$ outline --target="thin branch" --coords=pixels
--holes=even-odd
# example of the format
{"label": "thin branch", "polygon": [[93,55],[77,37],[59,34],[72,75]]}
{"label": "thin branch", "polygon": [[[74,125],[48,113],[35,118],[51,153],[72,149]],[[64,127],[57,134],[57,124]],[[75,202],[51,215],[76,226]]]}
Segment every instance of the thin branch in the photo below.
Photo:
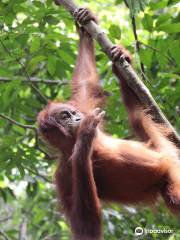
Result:
{"label": "thin branch", "polygon": [[139,40],[139,44],[144,46],[154,51],[159,53],[168,59],[171,63],[175,64],[175,63],[174,59],[170,57],[166,54],[163,53],[163,52],[156,48],[150,45],[144,43],[140,41]]}
{"label": "thin branch", "polygon": [[0,223],[5,222],[11,219],[12,219],[12,215],[11,215],[9,216],[8,216],[4,218],[0,219]]}
{"label": "thin branch", "polygon": [[37,94],[38,94],[47,104],[48,100],[40,91],[33,83],[31,80],[31,78],[28,72],[27,71],[26,67],[24,65],[17,57],[12,54],[12,53],[6,46],[0,38],[0,42],[5,51],[6,51],[9,55],[10,56],[14,57],[16,61],[21,67],[24,72],[29,83],[32,88],[33,89],[34,89]]}
{"label": "thin branch", "polygon": [[[135,39],[137,53],[139,54],[140,52],[140,46],[137,33],[136,28],[137,30],[136,25],[136,21],[134,16],[133,15],[131,19],[132,21],[133,31]],[[141,72],[143,80],[146,80],[145,70],[143,62],[140,60],[140,64]]]}
{"label": "thin branch", "polygon": [[20,123],[13,119],[3,114],[0,114],[0,118],[2,118],[9,121],[9,122],[18,126],[25,129],[31,129],[35,131],[37,130],[35,126],[29,125],[27,125]]}
{"label": "thin branch", "polygon": [[[140,45],[137,33],[136,21],[135,16],[134,17],[131,13],[130,15],[131,17],[131,21],[133,30],[134,38],[135,38],[136,50],[139,56],[140,50]],[[142,75],[143,80],[146,80],[147,78],[145,74],[145,70],[143,62],[140,60],[141,75]],[[125,5],[127,6],[130,12],[131,12],[131,11],[127,2],[127,0],[124,0]]]}
{"label": "thin branch", "polygon": [[46,181],[47,182],[52,184],[52,181],[47,177],[43,175],[36,171],[35,171],[32,169],[28,167],[23,164],[22,166],[25,167],[23,168],[27,170],[34,175],[39,177]]}
{"label": "thin branch", "polygon": [[0,229],[0,234],[3,238],[5,240],[10,240],[10,238],[6,235],[8,234],[6,234],[1,230]]}
{"label": "thin branch", "polygon": [[15,120],[5,115],[0,113],[0,118],[4,119],[8,121],[12,124],[16,125],[24,129],[30,129],[34,131],[35,135],[35,148],[41,152],[45,155],[46,159],[51,159],[51,157],[42,149],[41,148],[39,145],[38,129],[35,126],[31,125],[21,124],[23,123],[18,122]]}
{"label": "thin branch", "polygon": [[39,139],[39,133],[37,128],[35,131],[35,148],[41,152],[45,155],[45,159],[48,160],[52,160],[52,157],[45,151],[41,148],[39,142],[40,142]]}
{"label": "thin branch", "polygon": [[[121,73],[123,77],[127,82],[127,83],[139,98],[143,106],[147,109],[151,110],[152,117],[158,122],[163,124],[168,127],[171,131],[172,132],[171,139],[179,148],[180,142],[180,138],[175,130],[163,113],[152,96],[149,90],[144,84],[138,76],[132,67],[125,59],[121,58],[119,61],[115,62],[115,64],[118,69]],[[109,58],[111,59],[111,49],[113,45],[111,41],[108,38],[100,27],[94,21],[90,21],[83,26],[90,35],[94,38],[95,38]],[[80,8],[71,0],[55,0],[55,3],[59,5],[63,5],[73,16],[74,12]]]}
{"label": "thin branch", "polygon": [[[48,79],[44,79],[33,77],[31,77],[30,81],[34,83],[48,84],[52,85],[56,85],[60,86],[63,85],[67,85],[68,83],[68,81],[66,80],[56,80]],[[10,78],[4,77],[0,77],[0,82],[11,82],[21,78],[22,77],[13,77],[12,79]],[[29,82],[29,80],[25,79],[24,79],[21,81],[25,83]]]}

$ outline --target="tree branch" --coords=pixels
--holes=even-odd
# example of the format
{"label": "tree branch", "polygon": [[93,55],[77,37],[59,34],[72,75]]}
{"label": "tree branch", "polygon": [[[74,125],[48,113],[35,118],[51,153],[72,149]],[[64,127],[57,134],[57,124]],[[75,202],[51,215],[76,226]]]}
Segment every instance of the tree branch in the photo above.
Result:
{"label": "tree branch", "polygon": [[4,218],[1,218],[0,221],[0,223],[5,222],[11,219],[12,219],[12,215],[8,216]]}
{"label": "tree branch", "polygon": [[5,240],[10,240],[10,238],[1,230],[0,229],[0,234],[3,238]]}
{"label": "tree branch", "polygon": [[34,89],[37,94],[42,98],[45,103],[49,102],[48,101],[48,100],[40,91],[33,83],[31,80],[31,78],[28,72],[27,71],[27,70],[23,63],[15,56],[11,53],[11,52],[6,46],[2,40],[0,40],[0,42],[5,51],[10,55],[8,56],[10,56],[14,57],[17,63],[21,66],[22,70],[24,70],[24,72],[29,83],[32,88],[33,89]]}
{"label": "tree branch", "polygon": [[16,121],[16,120],[13,119],[5,115],[0,113],[0,118],[4,119],[10,122],[10,123],[18,126],[25,129],[30,129],[34,131],[35,135],[35,148],[44,154],[45,154],[46,159],[48,159],[48,160],[52,158],[42,149],[41,148],[39,145],[38,129],[35,126],[31,125],[26,125]]}
{"label": "tree branch", "polygon": [[[133,30],[134,38],[135,38],[136,50],[139,56],[140,49],[140,45],[137,33],[136,21],[135,16],[134,17],[131,13],[130,15],[131,17],[131,21]],[[143,62],[140,60],[141,75],[142,75],[143,80],[146,80],[146,78],[144,66]],[[131,12],[131,9],[130,11],[129,6],[126,0],[124,0],[125,5],[126,5],[130,12]]]}
{"label": "tree branch", "polygon": [[47,177],[32,169],[28,167],[23,164],[23,166],[22,164],[23,168],[27,170],[34,175],[39,177],[46,181],[47,182],[52,184],[53,182]]}
{"label": "tree branch", "polygon": [[[133,15],[131,19],[132,23],[134,36],[136,45],[136,50],[139,55],[140,52],[140,46],[138,37],[136,29],[137,29],[136,26],[136,20],[134,16]],[[142,77],[144,80],[146,79],[144,65],[142,61],[140,59],[140,65]]]}
{"label": "tree branch", "polygon": [[163,53],[163,52],[156,48],[150,45],[144,43],[140,41],[139,40],[139,44],[148,48],[151,49],[151,50],[159,53],[165,57],[173,64],[175,64],[175,63],[174,59],[167,55]]}
{"label": "tree branch", "polygon": [[[175,130],[165,116],[155,101],[151,94],[149,90],[143,83],[137,75],[133,68],[132,67],[125,59],[121,58],[120,60],[115,63],[117,67],[126,81],[127,81],[127,83],[140,99],[144,107],[150,110],[152,115],[156,121],[163,124],[169,128],[171,129],[172,133],[171,140],[173,140],[176,145],[179,146],[180,144],[180,138]],[[84,27],[90,35],[94,38],[95,38],[109,58],[111,59],[111,48],[113,45],[112,43],[105,34],[100,27],[95,22],[91,21],[87,23]],[[55,4],[62,5],[73,15],[74,13],[78,8],[73,1],[69,0],[55,0]]]}
{"label": "tree branch", "polygon": [[[35,77],[31,77],[30,81],[32,81],[30,82],[36,83],[49,84],[62,86],[63,85],[67,85],[68,83],[68,81],[66,80],[59,80],[47,79],[43,79]],[[12,79],[10,78],[4,77],[0,77],[0,82],[11,82],[16,80],[20,78],[22,77],[13,77]],[[22,82],[26,83],[29,82],[29,80],[25,79],[22,79]]]}
{"label": "tree branch", "polygon": [[9,122],[18,126],[25,129],[31,129],[35,131],[37,130],[35,126],[22,124],[11,118],[5,115],[0,113],[0,118],[2,118],[9,121]]}

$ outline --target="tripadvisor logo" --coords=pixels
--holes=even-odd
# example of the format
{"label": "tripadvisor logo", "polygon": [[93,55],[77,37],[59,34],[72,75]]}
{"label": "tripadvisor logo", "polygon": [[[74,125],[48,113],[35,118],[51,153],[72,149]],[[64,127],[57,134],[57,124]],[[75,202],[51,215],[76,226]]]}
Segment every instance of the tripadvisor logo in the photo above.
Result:
{"label": "tripadvisor logo", "polygon": [[161,234],[172,234],[173,232],[173,230],[171,229],[148,229],[144,228],[144,229],[141,227],[136,227],[134,232],[135,236],[140,236],[144,234],[154,234],[152,233]]}
{"label": "tripadvisor logo", "polygon": [[139,227],[136,227],[135,230],[135,235],[138,236],[143,235],[144,231],[143,232],[143,228]]}

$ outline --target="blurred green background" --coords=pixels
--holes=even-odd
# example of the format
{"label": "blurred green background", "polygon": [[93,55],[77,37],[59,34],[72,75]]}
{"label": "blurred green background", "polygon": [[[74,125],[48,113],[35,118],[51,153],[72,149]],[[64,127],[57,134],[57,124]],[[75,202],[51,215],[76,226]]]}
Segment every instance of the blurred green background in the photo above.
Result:
{"label": "blurred green background", "polygon": [[[55,188],[52,183],[56,156],[52,151],[47,155],[48,150],[37,136],[36,125],[36,115],[44,106],[44,101],[37,91],[50,100],[61,99],[66,100],[70,95],[69,83],[77,54],[78,39],[72,18],[62,7],[58,7],[50,0],[0,0],[0,7],[0,239],[39,240],[70,240],[69,229],[64,217],[58,209]],[[81,6],[87,6],[98,15],[100,25],[115,44],[121,43],[133,54],[133,64],[139,75],[143,75],[144,80],[159,105],[174,126],[180,129],[180,78],[177,73],[180,68],[180,48],[179,44],[180,20],[179,10],[180,4],[178,0],[125,0],[112,0],[80,1],[75,2]],[[105,240],[130,239],[138,239],[134,234],[135,227],[140,227],[148,229],[171,229],[173,234],[159,234],[155,233],[137,237],[141,239],[180,239],[180,219],[170,214],[162,201],[152,208],[142,207],[130,207],[119,205],[103,205],[104,233]],[[127,115],[120,98],[120,94],[116,80],[111,71],[111,63],[103,53],[98,45],[96,45],[96,54],[97,66],[103,88],[110,93],[106,109],[106,128],[109,133],[122,138],[133,136],[128,126]]]}

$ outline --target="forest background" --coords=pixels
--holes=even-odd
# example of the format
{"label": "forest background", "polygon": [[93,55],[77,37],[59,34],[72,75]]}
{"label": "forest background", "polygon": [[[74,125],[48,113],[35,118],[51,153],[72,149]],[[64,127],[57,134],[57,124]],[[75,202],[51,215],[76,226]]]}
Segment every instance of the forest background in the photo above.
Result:
{"label": "forest background", "polygon": [[[57,99],[66,100],[70,95],[69,81],[73,70],[77,53],[78,39],[73,20],[69,13],[62,8],[55,5],[52,0],[1,0],[0,5],[0,239],[9,240],[13,239],[42,240],[68,240],[70,232],[64,217],[58,210],[55,189],[53,183],[53,176],[55,169],[55,155],[46,148],[42,141],[38,138],[36,122],[37,113],[45,106],[44,97],[50,100]],[[163,111],[172,124],[180,130],[180,77],[178,73],[180,66],[180,48],[179,35],[180,29],[179,0],[133,0],[106,0],[86,1],[75,0],[79,6],[87,6],[98,15],[100,25],[113,43],[121,43],[133,54],[133,66],[142,78]],[[155,233],[147,235],[147,239],[165,239],[174,240],[180,238],[180,220],[170,214],[162,201],[153,208],[143,207],[132,207],[113,204],[109,205],[103,204],[104,235],[106,240],[136,239],[134,232],[136,227],[140,227],[153,230],[160,229],[172,230],[170,234],[161,234]],[[128,125],[127,115],[121,100],[116,78],[112,75],[111,63],[96,43],[96,57],[97,67],[103,88],[110,93],[106,108],[106,130],[116,137],[125,138],[134,137]]]}

